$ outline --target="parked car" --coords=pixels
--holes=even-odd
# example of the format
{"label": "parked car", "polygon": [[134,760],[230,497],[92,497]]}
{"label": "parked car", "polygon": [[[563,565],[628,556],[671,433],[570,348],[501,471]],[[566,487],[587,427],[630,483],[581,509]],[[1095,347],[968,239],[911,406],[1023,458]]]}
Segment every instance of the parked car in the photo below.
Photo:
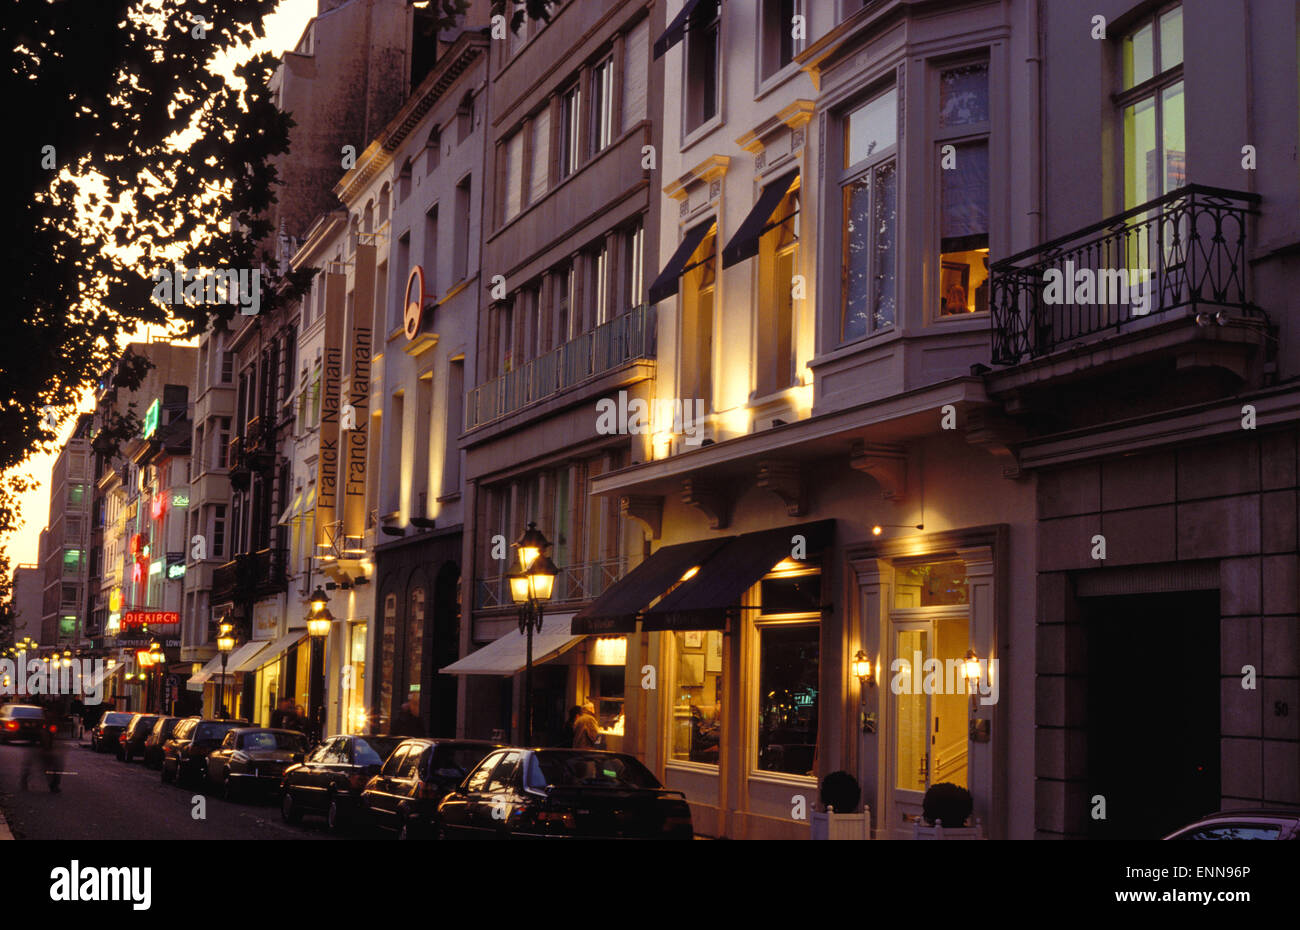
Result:
{"label": "parked car", "polygon": [[38,706],[17,704],[6,704],[0,707],[0,742],[7,744],[17,740],[22,740],[34,743],[41,741],[46,726],[51,727],[51,733],[58,727],[47,723],[44,709]]}
{"label": "parked car", "polygon": [[91,732],[91,748],[97,752],[118,751],[120,747],[120,736],[133,717],[133,713],[112,711],[105,713]]}
{"label": "parked car", "polygon": [[1222,811],[1205,817],[1164,837],[1167,840],[1243,840],[1252,839],[1275,840],[1300,840],[1300,811],[1275,809],[1239,809]]}
{"label": "parked car", "polygon": [[179,784],[193,783],[200,784],[205,776],[207,755],[220,747],[229,730],[250,726],[247,721],[226,719],[204,719],[197,717],[189,717],[178,723],[169,739],[164,743],[161,776],[163,784],[174,780]]}
{"label": "parked car", "polygon": [[308,754],[303,762],[291,766],[285,771],[281,787],[281,813],[285,822],[298,823],[305,813],[324,813],[330,831],[339,831],[354,817],[359,807],[360,795],[370,779],[379,773],[384,762],[403,741],[401,736],[368,736],[344,735],[328,738]]}
{"label": "parked car", "polygon": [[119,748],[117,754],[120,760],[129,763],[134,756],[142,753],[145,739],[158,719],[158,715],[150,714],[135,714],[119,737]]}
{"label": "parked car", "polygon": [[278,789],[288,766],[302,761],[308,748],[306,737],[301,733],[293,730],[252,727],[233,729],[227,732],[220,747],[209,754],[206,765],[208,785],[213,788],[219,788],[228,800],[235,800],[259,789]]}
{"label": "parked car", "polygon": [[375,825],[397,830],[399,840],[434,833],[438,804],[442,798],[465,778],[492,750],[500,748],[499,744],[472,740],[414,738],[403,740],[386,760],[378,774],[371,778],[361,793],[360,804]]}
{"label": "parked car", "polygon": [[646,767],[631,755],[594,750],[512,748],[498,751],[485,758],[460,786],[448,794],[439,806],[438,831],[439,837],[476,838],[534,838],[557,837],[652,839],[693,839],[693,827],[689,807],[682,792],[666,790]]}
{"label": "parked car", "polygon": [[172,734],[176,726],[183,718],[171,716],[163,716],[158,718],[145,738],[142,750],[142,757],[145,765],[152,768],[161,768],[162,760],[163,744]]}

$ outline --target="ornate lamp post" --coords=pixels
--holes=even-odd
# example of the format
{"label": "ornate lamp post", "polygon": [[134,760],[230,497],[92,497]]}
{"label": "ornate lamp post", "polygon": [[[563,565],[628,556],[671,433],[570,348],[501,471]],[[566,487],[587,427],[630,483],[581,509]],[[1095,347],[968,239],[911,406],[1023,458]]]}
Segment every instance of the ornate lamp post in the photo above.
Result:
{"label": "ornate lamp post", "polygon": [[226,672],[228,659],[235,646],[234,627],[228,622],[222,622],[219,626],[219,634],[217,640],[217,646],[222,658],[222,676],[220,713],[223,719],[229,716],[226,705]]}
{"label": "ornate lamp post", "polygon": [[551,544],[536,527],[532,521],[516,544],[522,571],[508,575],[513,602],[518,606],[520,632],[526,635],[526,644],[524,732],[524,746],[532,745],[533,701],[532,674],[533,656],[533,632],[542,630],[544,605],[552,596],[554,580],[559,570],[545,553]]}
{"label": "ornate lamp post", "polygon": [[312,690],[311,725],[314,739],[320,740],[323,736],[322,720],[325,684],[324,680],[323,641],[332,629],[333,617],[327,607],[328,597],[319,585],[312,593],[310,601],[311,610],[307,618],[308,631],[311,641]]}

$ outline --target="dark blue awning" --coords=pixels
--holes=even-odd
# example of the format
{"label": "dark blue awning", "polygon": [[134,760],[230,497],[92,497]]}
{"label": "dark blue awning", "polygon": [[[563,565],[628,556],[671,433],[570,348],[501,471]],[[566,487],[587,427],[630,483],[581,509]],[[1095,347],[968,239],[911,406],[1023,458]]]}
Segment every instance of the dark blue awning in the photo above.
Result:
{"label": "dark blue awning", "polygon": [[681,10],[654,44],[654,59],[662,57],[673,46],[683,39],[687,22],[700,0],[686,0]]}
{"label": "dark blue awning", "polygon": [[758,254],[760,237],[766,231],[773,213],[784,198],[799,175],[798,170],[794,170],[766,185],[754,206],[723,251],[723,268],[728,268]]}
{"label": "dark blue awning", "polygon": [[677,293],[679,286],[679,278],[691,257],[714,225],[714,220],[710,220],[687,230],[681,243],[659,275],[652,284],[649,291],[649,301],[653,304],[668,298]]}

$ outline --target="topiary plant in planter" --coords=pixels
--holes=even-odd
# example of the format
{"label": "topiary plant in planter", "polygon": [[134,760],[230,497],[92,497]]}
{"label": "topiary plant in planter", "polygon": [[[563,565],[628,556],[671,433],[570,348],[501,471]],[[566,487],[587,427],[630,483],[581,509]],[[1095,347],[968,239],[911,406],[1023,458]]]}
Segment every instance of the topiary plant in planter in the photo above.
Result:
{"label": "topiary plant in planter", "polygon": [[973,800],[971,794],[964,788],[948,782],[943,782],[931,786],[926,792],[923,799],[923,816],[927,824],[934,825],[938,820],[946,828],[962,828],[973,811]]}
{"label": "topiary plant in planter", "polygon": [[858,809],[861,795],[859,783],[853,775],[844,771],[837,771],[828,774],[823,780],[820,791],[820,798],[823,809],[841,814],[855,813]]}

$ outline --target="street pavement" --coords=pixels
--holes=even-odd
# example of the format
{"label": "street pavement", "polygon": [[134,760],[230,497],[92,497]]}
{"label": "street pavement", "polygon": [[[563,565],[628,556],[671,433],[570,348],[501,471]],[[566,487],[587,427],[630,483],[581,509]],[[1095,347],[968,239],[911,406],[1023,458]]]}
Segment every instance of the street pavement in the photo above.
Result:
{"label": "street pavement", "polygon": [[[45,840],[94,839],[288,840],[295,839],[331,839],[321,818],[307,817],[299,827],[283,823],[275,798],[245,803],[229,803],[215,796],[203,796],[194,788],[160,784],[159,772],[136,761],[126,765],[112,754],[93,753],[87,744],[61,738],[57,744],[61,752],[63,777],[60,792],[52,794],[41,772],[39,750],[26,744],[0,745],[0,807],[15,838]],[[19,787],[23,761],[30,754],[34,769],[26,791]],[[204,797],[205,819],[194,817],[199,797]]]}

